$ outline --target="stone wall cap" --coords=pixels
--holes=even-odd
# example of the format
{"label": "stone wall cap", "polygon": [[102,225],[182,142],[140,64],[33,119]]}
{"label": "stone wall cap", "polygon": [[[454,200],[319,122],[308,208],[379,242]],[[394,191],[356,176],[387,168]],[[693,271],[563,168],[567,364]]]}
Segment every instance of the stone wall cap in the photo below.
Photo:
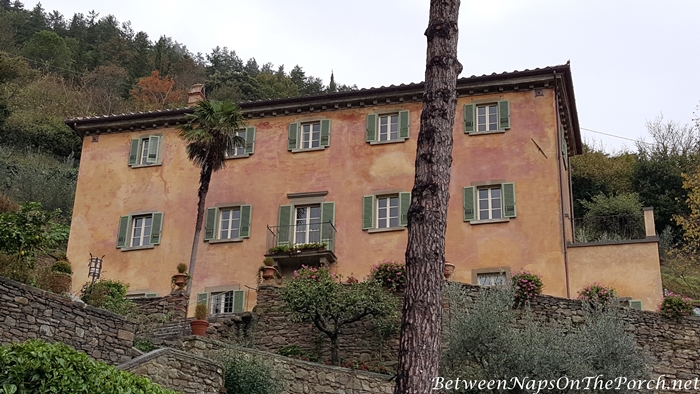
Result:
{"label": "stone wall cap", "polygon": [[142,364],[161,356],[172,355],[181,360],[186,360],[191,359],[214,366],[222,370],[224,366],[208,358],[200,356],[190,353],[166,347],[164,348],[157,349],[126,362],[116,366],[117,369],[129,371]]}

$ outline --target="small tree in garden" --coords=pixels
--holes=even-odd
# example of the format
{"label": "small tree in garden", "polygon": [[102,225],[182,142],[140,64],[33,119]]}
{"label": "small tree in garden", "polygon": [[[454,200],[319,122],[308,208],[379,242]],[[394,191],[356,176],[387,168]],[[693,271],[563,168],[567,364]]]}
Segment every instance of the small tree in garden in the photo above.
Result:
{"label": "small tree in garden", "polygon": [[331,356],[333,365],[339,365],[340,361],[338,353],[338,338],[342,327],[366,317],[382,318],[395,313],[398,308],[398,300],[382,288],[376,281],[372,280],[346,285],[340,283],[340,277],[331,273],[328,267],[315,268],[303,266],[301,270],[295,271],[294,276],[281,290],[282,298],[289,310],[293,312],[294,320],[298,322],[312,322],[316,328],[328,337],[331,342]]}
{"label": "small tree in garden", "polygon": [[669,292],[659,306],[659,313],[668,318],[673,319],[679,322],[684,318],[693,314],[693,305],[691,299],[680,295]]}
{"label": "small tree in garden", "polygon": [[521,306],[528,302],[532,301],[536,296],[540,294],[543,287],[543,284],[540,277],[536,274],[526,271],[522,271],[513,275],[512,279],[512,283],[515,292],[514,301],[516,306]]}
{"label": "small tree in garden", "polygon": [[588,303],[597,308],[607,306],[613,303],[617,295],[616,291],[611,287],[601,285],[596,282],[583,288],[578,293],[578,299]]}

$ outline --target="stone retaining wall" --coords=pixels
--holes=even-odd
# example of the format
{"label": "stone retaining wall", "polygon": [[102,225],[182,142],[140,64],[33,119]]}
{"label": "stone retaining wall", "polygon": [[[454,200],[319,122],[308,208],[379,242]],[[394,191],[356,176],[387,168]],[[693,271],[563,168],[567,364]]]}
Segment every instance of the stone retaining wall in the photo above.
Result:
{"label": "stone retaining wall", "polygon": [[188,298],[185,291],[179,290],[181,291],[174,291],[168,295],[161,297],[139,298],[132,299],[136,304],[140,312],[155,318],[160,317],[168,317],[170,320],[175,319],[185,319],[187,312],[188,302]]}
{"label": "stone retaining wall", "polygon": [[390,376],[330,366],[293,359],[276,354],[247,348],[235,347],[230,344],[194,336],[183,339],[182,346],[188,353],[215,359],[222,351],[239,357],[254,357],[259,358],[270,364],[278,374],[277,378],[285,385],[283,392],[289,394],[327,393],[364,394],[393,394],[394,382],[389,380]]}
{"label": "stone retaining wall", "polygon": [[0,343],[19,342],[35,338],[50,342],[62,342],[85,352],[93,358],[112,364],[122,363],[131,359],[134,336],[134,323],[116,314],[78,302],[74,302],[67,298],[2,277],[0,277]]}
{"label": "stone retaining wall", "polygon": [[219,364],[203,357],[170,348],[161,348],[153,351],[118,366],[117,368],[142,376],[146,376],[154,382],[165,388],[171,389],[183,393],[192,393],[217,394],[223,392],[223,367]]}

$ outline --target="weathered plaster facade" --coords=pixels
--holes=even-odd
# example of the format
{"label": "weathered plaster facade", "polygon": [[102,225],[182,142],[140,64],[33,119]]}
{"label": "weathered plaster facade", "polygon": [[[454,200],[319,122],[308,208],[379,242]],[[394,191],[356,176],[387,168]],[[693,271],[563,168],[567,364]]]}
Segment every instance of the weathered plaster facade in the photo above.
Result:
{"label": "weathered plaster facade", "polygon": [[[328,192],[321,199],[335,204],[337,271],[344,276],[364,277],[379,260],[403,260],[407,239],[407,231],[371,232],[362,230],[362,196],[412,190],[415,152],[420,122],[422,83],[328,95],[241,104],[250,126],[256,127],[255,151],[248,157],[229,160],[227,168],[213,175],[206,206],[252,204],[251,236],[239,242],[208,243],[200,241],[192,294],[230,285],[246,292],[245,310],[253,308],[258,269],[267,250],[268,226],[277,226],[279,207],[290,203],[289,193]],[[582,152],[569,65],[544,69],[461,79],[458,84],[458,108],[455,120],[451,191],[446,238],[446,259],[456,265],[455,281],[472,282],[473,270],[506,267],[512,272],[525,269],[542,274],[546,294],[574,297],[578,289],[570,279],[567,245],[572,241],[570,178],[562,149],[564,142],[569,156]],[[170,291],[170,279],[178,262],[188,263],[195,223],[199,169],[187,160],[184,143],[178,138],[177,124],[183,122],[187,109],[140,114],[70,120],[66,122],[84,137],[83,148],[68,254],[71,261],[85,261],[89,253],[104,255],[104,276],[129,282],[132,289],[143,289],[163,295]],[[515,183],[517,217],[506,221],[476,224],[463,221],[462,187],[505,183]],[[151,248],[126,251],[115,248],[120,215],[154,211],[163,213],[161,243]],[[510,102],[510,129],[476,136],[465,133],[463,105],[503,101]],[[367,114],[410,111],[410,137],[404,142],[371,145],[365,139]],[[294,153],[288,151],[288,124],[330,118],[330,145],[325,149]],[[131,140],[151,135],[161,135],[160,164],[136,168],[127,166]],[[623,265],[628,264],[623,253],[618,259],[606,260]],[[592,271],[585,278],[607,281]],[[655,263],[644,269],[658,272],[658,255]],[[76,290],[82,284],[74,281]],[[650,299],[657,295],[643,294]]]}

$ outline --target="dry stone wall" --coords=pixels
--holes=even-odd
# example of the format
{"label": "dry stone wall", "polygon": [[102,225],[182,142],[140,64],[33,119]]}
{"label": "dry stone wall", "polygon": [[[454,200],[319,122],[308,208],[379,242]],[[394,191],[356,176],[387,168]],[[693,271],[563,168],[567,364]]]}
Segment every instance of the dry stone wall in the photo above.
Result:
{"label": "dry stone wall", "polygon": [[5,278],[0,276],[0,343],[21,342],[30,339],[39,339],[49,342],[62,342],[86,353],[93,358],[112,364],[118,364],[131,359],[133,354],[134,323],[116,314],[97,308]]}
{"label": "dry stone wall", "polygon": [[220,364],[203,357],[170,348],[162,348],[143,355],[128,362],[117,366],[117,368],[147,377],[160,386],[183,393],[190,393],[217,394],[223,391],[223,368]]}
{"label": "dry stone wall", "polygon": [[140,298],[133,299],[141,313],[154,318],[179,319],[183,319],[186,317],[188,304],[188,298],[185,291],[180,290],[178,291],[174,291],[168,295],[162,297]]}
{"label": "dry stone wall", "polygon": [[218,354],[224,351],[237,357],[256,357],[262,359],[273,367],[279,379],[285,387],[283,393],[290,394],[327,393],[364,394],[389,394],[393,393],[394,384],[390,376],[330,366],[293,359],[267,352],[247,348],[235,347],[223,342],[197,337],[183,338],[182,346],[188,353],[216,359]]}

